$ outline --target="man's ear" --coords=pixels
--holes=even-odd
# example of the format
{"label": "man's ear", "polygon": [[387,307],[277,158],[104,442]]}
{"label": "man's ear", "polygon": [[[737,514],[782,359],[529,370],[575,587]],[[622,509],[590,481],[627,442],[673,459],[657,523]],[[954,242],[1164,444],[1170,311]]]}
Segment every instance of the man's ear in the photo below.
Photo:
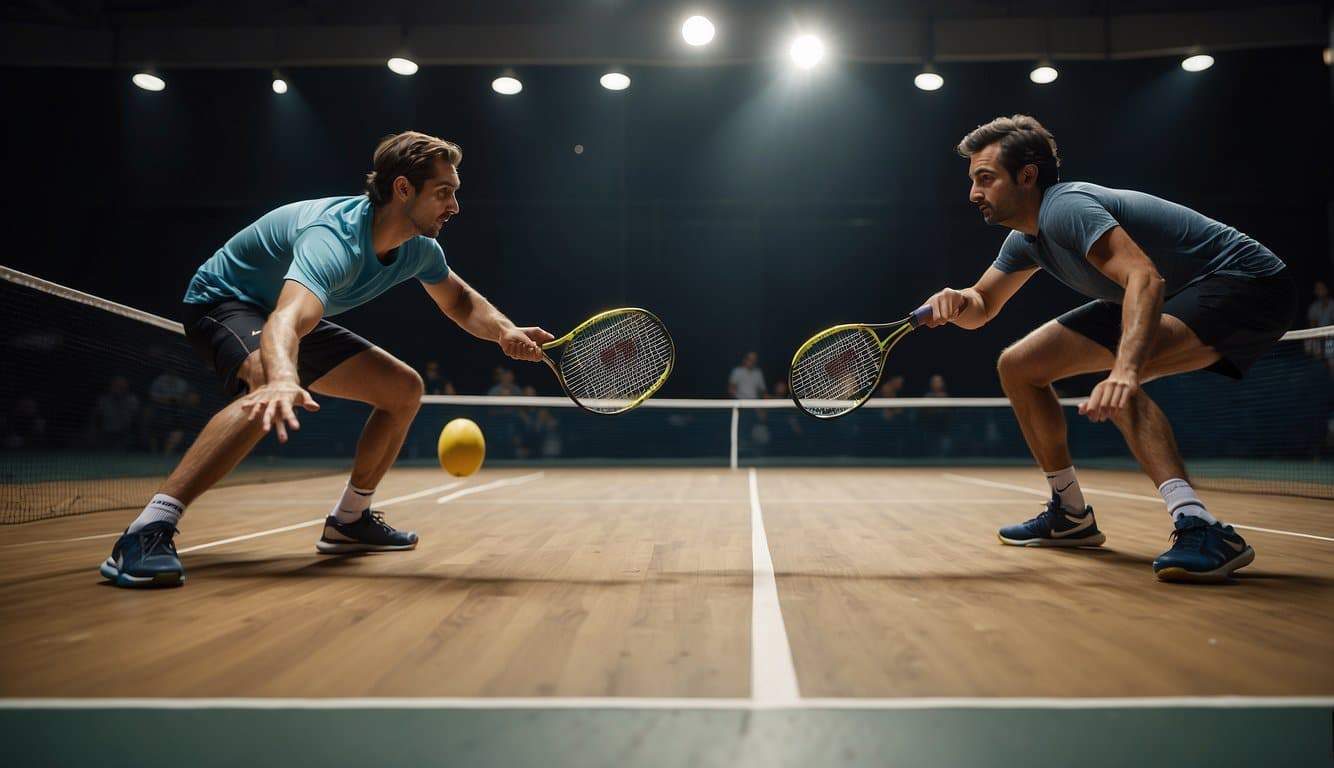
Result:
{"label": "man's ear", "polygon": [[406,200],[410,195],[412,191],[411,182],[404,176],[399,176],[394,180],[393,187],[396,195]]}
{"label": "man's ear", "polygon": [[1037,166],[1033,164],[1026,164],[1021,168],[1018,182],[1024,186],[1035,184],[1039,175],[1039,170]]}

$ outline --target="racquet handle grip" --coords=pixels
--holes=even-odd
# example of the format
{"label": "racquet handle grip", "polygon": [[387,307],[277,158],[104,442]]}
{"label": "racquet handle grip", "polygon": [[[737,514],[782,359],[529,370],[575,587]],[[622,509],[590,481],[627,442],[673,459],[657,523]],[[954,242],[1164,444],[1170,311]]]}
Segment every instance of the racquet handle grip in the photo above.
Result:
{"label": "racquet handle grip", "polygon": [[913,328],[916,328],[930,320],[933,314],[931,307],[928,305],[924,305],[911,313],[910,318]]}

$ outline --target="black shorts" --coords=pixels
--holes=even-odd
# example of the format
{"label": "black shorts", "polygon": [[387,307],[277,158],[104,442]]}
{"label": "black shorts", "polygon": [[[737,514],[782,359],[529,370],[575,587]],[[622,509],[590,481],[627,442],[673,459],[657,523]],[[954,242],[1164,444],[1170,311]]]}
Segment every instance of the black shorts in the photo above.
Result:
{"label": "black shorts", "polygon": [[[1220,359],[1206,369],[1239,380],[1256,360],[1293,325],[1298,309],[1298,298],[1295,283],[1288,269],[1271,276],[1250,278],[1214,275],[1188,286],[1166,300],[1162,312],[1178,319],[1191,329],[1202,342],[1220,353]],[[1121,335],[1122,305],[1106,300],[1097,300],[1076,308],[1057,318],[1059,323],[1116,353]]]}
{"label": "black shorts", "polygon": [[[182,319],[187,339],[195,350],[223,381],[224,390],[229,397],[246,393],[247,383],[238,376],[241,365],[250,354],[260,348],[261,333],[268,313],[258,306],[237,300],[225,300],[211,304],[182,304]],[[302,386],[307,387],[349,358],[374,346],[369,341],[342,327],[323,319],[300,340],[297,360],[298,376]]]}

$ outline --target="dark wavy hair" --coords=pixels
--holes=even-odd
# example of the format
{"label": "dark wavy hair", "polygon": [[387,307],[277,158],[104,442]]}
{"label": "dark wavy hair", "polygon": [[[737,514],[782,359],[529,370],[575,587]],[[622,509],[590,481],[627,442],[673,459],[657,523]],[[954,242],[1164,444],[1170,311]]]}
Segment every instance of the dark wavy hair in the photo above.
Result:
{"label": "dark wavy hair", "polygon": [[380,205],[391,199],[393,182],[400,176],[406,177],[415,189],[419,190],[424,182],[435,174],[434,162],[437,157],[457,168],[462,161],[462,150],[457,144],[415,131],[408,131],[383,138],[373,155],[373,170],[367,174],[365,181],[365,192],[373,204]]}
{"label": "dark wavy hair", "polygon": [[1015,179],[1024,165],[1034,164],[1038,169],[1037,187],[1043,191],[1059,181],[1060,158],[1054,136],[1034,117],[1020,114],[1007,117],[999,117],[972,130],[958,144],[955,151],[966,158],[989,146],[999,143],[999,161]]}

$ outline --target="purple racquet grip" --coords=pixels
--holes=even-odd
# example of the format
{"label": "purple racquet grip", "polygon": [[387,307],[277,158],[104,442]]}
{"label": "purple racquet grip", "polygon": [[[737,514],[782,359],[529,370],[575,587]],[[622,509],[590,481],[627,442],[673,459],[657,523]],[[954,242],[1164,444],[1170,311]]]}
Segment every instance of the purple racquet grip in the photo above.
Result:
{"label": "purple racquet grip", "polygon": [[910,320],[913,328],[917,328],[929,320],[932,316],[932,310],[929,306],[923,306],[912,312],[910,316]]}

